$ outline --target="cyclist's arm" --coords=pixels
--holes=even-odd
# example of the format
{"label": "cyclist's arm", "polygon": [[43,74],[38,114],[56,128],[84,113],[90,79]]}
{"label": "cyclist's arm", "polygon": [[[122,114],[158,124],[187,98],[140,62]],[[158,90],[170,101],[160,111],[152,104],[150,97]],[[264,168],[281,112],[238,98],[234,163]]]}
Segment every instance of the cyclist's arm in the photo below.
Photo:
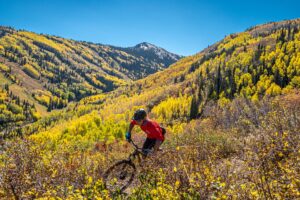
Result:
{"label": "cyclist's arm", "polygon": [[131,123],[129,125],[128,131],[131,135],[132,128],[133,130],[134,125],[135,124]]}

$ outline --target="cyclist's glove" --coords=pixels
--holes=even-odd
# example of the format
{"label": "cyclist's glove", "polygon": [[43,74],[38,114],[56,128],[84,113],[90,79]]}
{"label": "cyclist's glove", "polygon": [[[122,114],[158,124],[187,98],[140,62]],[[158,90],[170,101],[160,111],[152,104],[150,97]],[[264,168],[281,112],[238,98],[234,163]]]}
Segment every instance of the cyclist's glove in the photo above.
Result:
{"label": "cyclist's glove", "polygon": [[127,132],[125,136],[127,141],[130,141],[131,139],[131,133],[129,132]]}

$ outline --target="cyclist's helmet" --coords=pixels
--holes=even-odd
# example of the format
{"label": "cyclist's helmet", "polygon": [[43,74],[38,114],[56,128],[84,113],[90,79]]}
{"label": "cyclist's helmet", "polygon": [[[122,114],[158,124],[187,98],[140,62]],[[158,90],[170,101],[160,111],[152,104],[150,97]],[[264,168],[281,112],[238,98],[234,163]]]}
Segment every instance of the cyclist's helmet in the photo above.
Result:
{"label": "cyclist's helmet", "polygon": [[145,110],[143,109],[138,109],[137,112],[136,110],[132,119],[137,121],[138,120],[144,119],[145,118],[147,114]]}

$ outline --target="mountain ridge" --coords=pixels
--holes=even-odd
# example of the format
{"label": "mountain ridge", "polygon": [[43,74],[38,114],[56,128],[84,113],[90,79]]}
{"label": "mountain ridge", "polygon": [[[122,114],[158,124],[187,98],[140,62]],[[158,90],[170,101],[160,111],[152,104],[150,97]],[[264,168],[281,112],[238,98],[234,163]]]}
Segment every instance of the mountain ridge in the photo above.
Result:
{"label": "mountain ridge", "polygon": [[161,68],[165,68],[175,62],[184,57],[170,52],[162,48],[150,43],[146,42],[142,42],[130,47],[118,47],[112,46],[118,49],[122,50],[130,54],[132,54],[138,56],[147,58],[147,61],[152,62],[151,60],[154,60],[161,64]]}
{"label": "mountain ridge", "polygon": [[[28,99],[38,107],[45,106],[48,111],[55,109],[65,107],[71,101],[77,101],[92,94],[97,94],[110,91],[133,80],[139,79],[157,71],[165,69],[169,65],[162,63],[161,59],[156,59],[152,57],[146,58],[147,55],[137,55],[129,53],[118,48],[107,45],[97,44],[91,42],[79,41],[46,34],[38,34],[23,30],[17,30],[10,27],[0,26],[0,52],[1,62],[8,70],[2,70],[3,78],[3,84],[9,84],[18,89],[11,91],[17,95],[17,92],[26,99]],[[39,86],[34,90],[25,83],[23,83],[27,80],[34,83]],[[39,110],[46,114],[45,109]],[[170,64],[176,60],[168,61]]]}

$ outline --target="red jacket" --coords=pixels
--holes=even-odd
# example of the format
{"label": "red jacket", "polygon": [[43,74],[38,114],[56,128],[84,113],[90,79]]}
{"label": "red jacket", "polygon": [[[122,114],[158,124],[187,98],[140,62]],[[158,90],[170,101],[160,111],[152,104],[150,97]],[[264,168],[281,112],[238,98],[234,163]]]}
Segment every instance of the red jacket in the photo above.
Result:
{"label": "red jacket", "polygon": [[[164,141],[164,137],[162,131],[162,129],[158,123],[149,119],[145,120],[144,120],[142,125],[139,127],[147,134],[147,138],[152,139],[157,139],[163,141]],[[133,125],[137,125],[136,121],[134,120],[132,120],[131,123]]]}

